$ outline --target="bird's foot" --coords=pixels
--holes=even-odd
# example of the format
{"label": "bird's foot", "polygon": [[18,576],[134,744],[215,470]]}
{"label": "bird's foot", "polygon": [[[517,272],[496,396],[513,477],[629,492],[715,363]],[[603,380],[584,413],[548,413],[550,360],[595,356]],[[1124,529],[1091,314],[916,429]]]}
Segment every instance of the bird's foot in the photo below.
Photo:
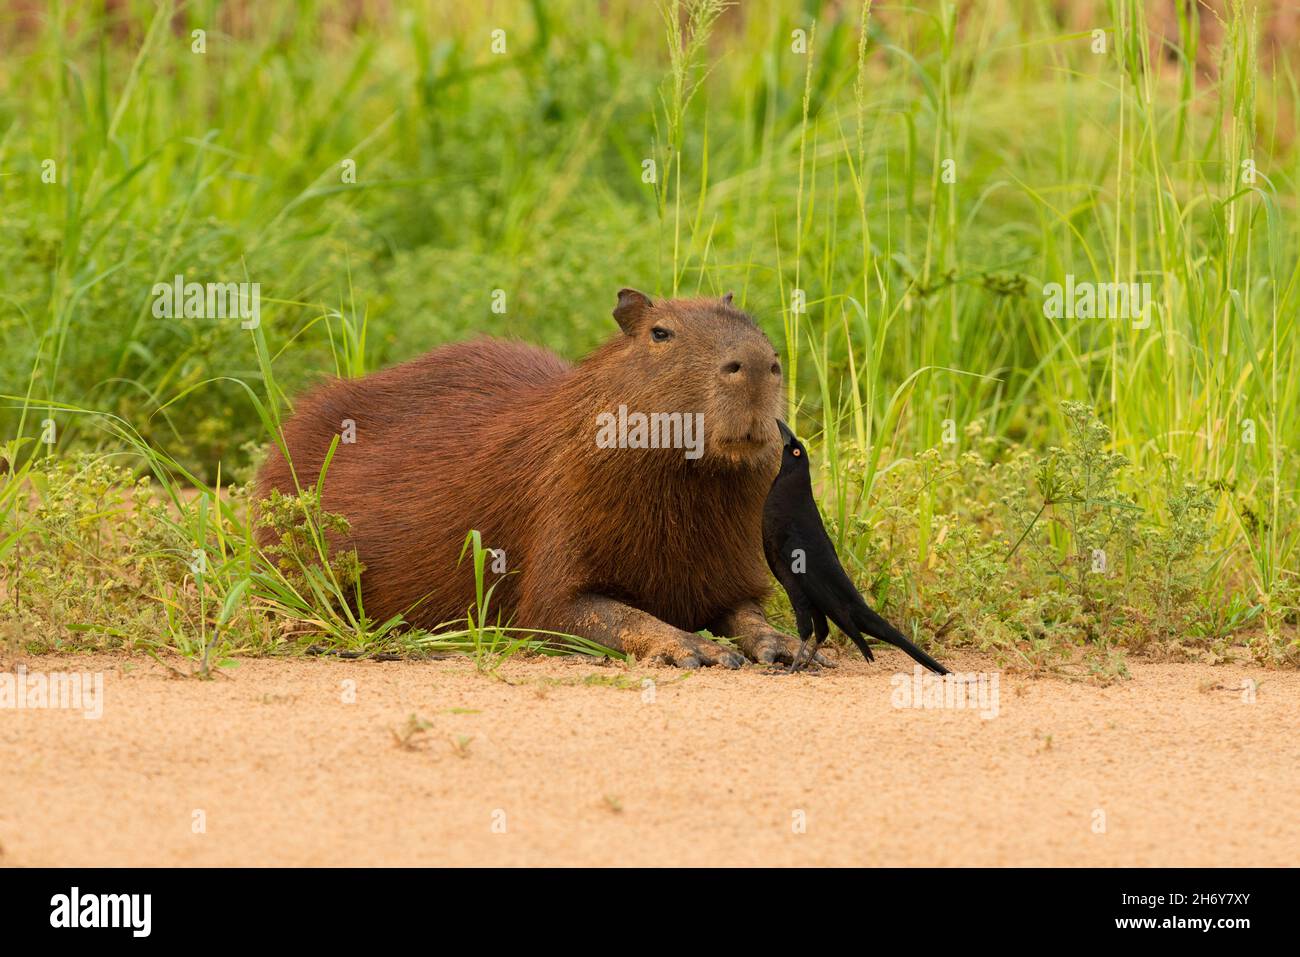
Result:
{"label": "bird's foot", "polygon": [[[746,657],[759,664],[784,664],[793,665],[801,653],[803,643],[798,638],[773,630],[765,630],[754,634],[737,638],[737,644]],[[809,664],[829,668],[835,667],[834,663],[818,651],[814,650],[799,667]]]}

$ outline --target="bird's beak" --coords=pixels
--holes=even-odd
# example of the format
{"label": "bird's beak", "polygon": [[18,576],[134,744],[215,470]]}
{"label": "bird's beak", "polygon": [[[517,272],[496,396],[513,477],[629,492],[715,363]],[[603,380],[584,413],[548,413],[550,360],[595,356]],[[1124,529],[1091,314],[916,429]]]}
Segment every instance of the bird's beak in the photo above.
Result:
{"label": "bird's beak", "polygon": [[783,420],[777,419],[777,423],[782,437],[784,446],[788,447],[797,440],[794,434]]}

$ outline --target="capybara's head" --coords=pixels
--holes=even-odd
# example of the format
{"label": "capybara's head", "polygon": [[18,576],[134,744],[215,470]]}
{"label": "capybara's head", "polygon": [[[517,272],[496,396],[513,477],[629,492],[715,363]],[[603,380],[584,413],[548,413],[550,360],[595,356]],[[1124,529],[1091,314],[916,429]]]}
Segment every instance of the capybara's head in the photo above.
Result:
{"label": "capybara's head", "polygon": [[781,362],[773,345],[748,315],[732,305],[732,295],[714,299],[675,299],[655,301],[634,289],[622,289],[613,314],[624,334],[607,347],[605,373],[612,379],[610,392],[632,412],[692,414],[703,425],[704,435],[700,456],[705,463],[731,467],[775,465],[782,442],[776,420],[783,415]]}

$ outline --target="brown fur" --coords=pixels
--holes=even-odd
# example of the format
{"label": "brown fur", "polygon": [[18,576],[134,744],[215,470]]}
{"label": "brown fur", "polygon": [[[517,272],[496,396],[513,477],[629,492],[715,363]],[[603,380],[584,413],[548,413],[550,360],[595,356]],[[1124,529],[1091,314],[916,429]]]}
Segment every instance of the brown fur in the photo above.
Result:
{"label": "brown fur", "polygon": [[[445,347],[359,380],[330,382],[301,399],[283,434],[302,488],[315,482],[328,445],[346,418],[356,422],[356,444],[339,445],[325,479],[324,506],[349,518],[352,543],[365,567],[361,588],[367,615],[378,621],[401,612],[412,625],[432,628],[464,617],[475,596],[471,562],[457,562],[468,529],[479,529],[486,547],[504,550],[508,573],[498,582],[492,605],[520,627],[578,633],[614,648],[681,664],[739,663],[733,653],[689,633],[704,628],[738,637],[750,657],[785,660],[797,642],[768,628],[756,604],[770,587],[761,544],[761,507],[779,464],[781,391],[778,359],[770,343],[748,317],[723,300],[670,300],[653,304],[639,293],[624,289],[615,315],[623,330],[576,367],[537,347],[485,338]],[[689,461],[681,449],[598,448],[597,414],[616,411],[621,403],[631,412],[704,412],[705,442],[703,457]],[[259,476],[259,498],[274,488],[292,495],[295,482],[283,457],[274,451]],[[653,341],[653,326],[671,330],[670,342]]]}

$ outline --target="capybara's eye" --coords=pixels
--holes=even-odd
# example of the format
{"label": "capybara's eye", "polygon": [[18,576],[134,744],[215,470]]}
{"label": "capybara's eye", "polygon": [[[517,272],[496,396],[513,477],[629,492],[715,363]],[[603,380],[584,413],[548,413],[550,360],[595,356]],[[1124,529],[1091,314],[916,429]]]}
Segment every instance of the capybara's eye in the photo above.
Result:
{"label": "capybara's eye", "polygon": [[662,342],[672,338],[672,332],[665,328],[656,326],[651,329],[651,334],[654,341]]}

